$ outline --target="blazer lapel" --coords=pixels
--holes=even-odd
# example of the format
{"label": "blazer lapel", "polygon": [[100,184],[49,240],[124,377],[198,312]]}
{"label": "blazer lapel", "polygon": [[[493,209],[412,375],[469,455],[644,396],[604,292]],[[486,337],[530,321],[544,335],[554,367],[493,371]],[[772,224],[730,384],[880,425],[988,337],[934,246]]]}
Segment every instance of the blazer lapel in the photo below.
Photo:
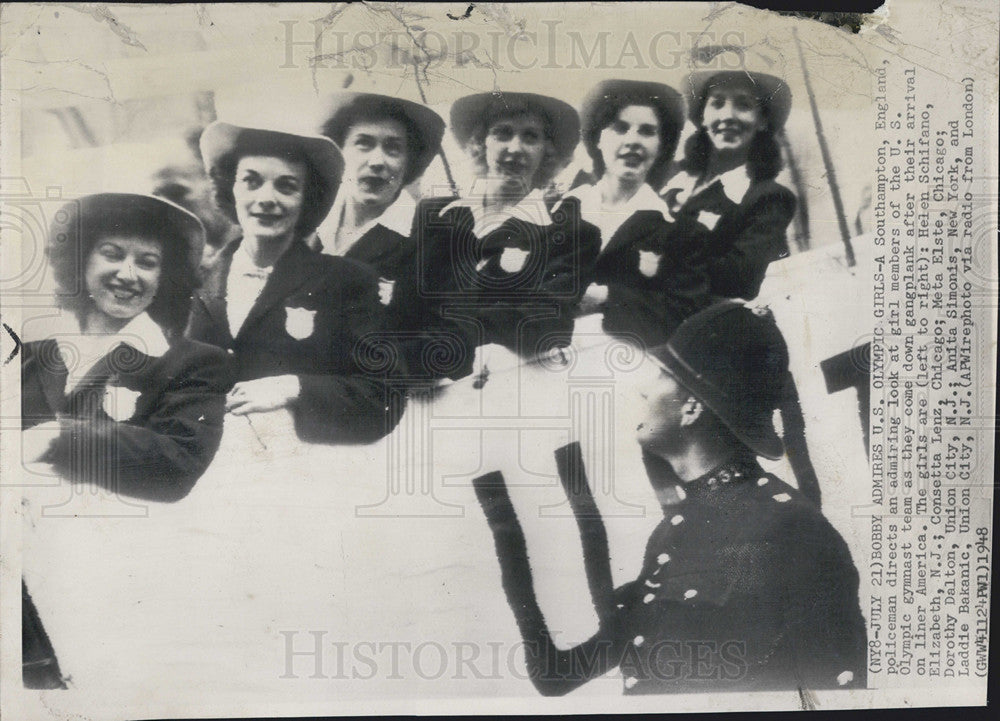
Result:
{"label": "blazer lapel", "polygon": [[346,253],[345,257],[362,262],[377,268],[382,266],[387,257],[400,251],[400,244],[408,240],[381,225],[376,224],[363,235]]}
{"label": "blazer lapel", "polygon": [[318,255],[307,248],[303,242],[296,240],[276,263],[260,295],[252,307],[237,336],[242,335],[250,328],[262,320],[271,309],[309,281],[322,265],[314,262]]}
{"label": "blazer lapel", "polygon": [[232,344],[233,336],[228,320],[226,301],[227,282],[234,254],[243,239],[239,238],[228,245],[215,251],[214,255],[206,260],[202,268],[202,287],[194,294],[194,301],[208,320],[213,329],[210,335],[215,337],[211,339],[203,338],[215,344],[222,340],[227,348]]}
{"label": "blazer lapel", "polygon": [[599,258],[609,257],[631,242],[648,234],[663,220],[662,214],[654,210],[641,210],[634,213],[622,224],[599,254]]}

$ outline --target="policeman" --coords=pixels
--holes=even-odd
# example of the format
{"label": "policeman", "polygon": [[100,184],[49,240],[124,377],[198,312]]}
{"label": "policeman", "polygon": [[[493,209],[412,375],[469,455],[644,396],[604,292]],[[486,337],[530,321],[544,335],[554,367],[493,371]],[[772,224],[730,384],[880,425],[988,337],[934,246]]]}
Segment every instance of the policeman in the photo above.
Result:
{"label": "policeman", "polygon": [[506,594],[523,636],[532,682],[542,694],[564,694],[620,665],[626,694],[682,692],[854,688],[866,685],[866,630],[858,599],[858,575],[845,542],[811,502],[758,464],[757,456],[777,459],[784,449],[771,423],[788,366],[787,347],[770,313],[725,300],[695,314],[682,323],[669,342],[647,352],[660,372],[642,391],[647,413],[637,432],[650,480],[665,516],[649,540],[639,578],[612,590],[606,536],[585,482],[571,496],[582,537],[588,580],[601,627],[593,638],[570,650],[558,650],[536,600],[523,534],[500,474],[489,474],[473,481],[493,532]]}

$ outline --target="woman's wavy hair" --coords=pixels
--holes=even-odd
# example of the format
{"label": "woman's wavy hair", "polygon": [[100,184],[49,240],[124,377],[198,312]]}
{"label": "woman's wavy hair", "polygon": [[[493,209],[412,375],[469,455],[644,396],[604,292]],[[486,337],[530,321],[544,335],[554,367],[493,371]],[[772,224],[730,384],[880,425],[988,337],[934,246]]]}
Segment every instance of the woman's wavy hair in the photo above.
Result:
{"label": "woman's wavy hair", "polygon": [[677,148],[681,128],[663,107],[650,102],[648,97],[640,97],[617,96],[606,100],[595,113],[592,122],[582,138],[584,146],[593,162],[594,176],[599,179],[606,172],[606,165],[598,145],[601,133],[615,121],[623,108],[630,106],[641,106],[651,108],[659,121],[660,147],[658,154],[647,175],[646,182],[655,189],[660,188],[665,181]]}
{"label": "woman's wavy hair", "polygon": [[[779,173],[783,166],[781,151],[773,130],[768,102],[758,96],[758,105],[765,123],[765,128],[757,132],[751,141],[748,150],[747,170],[750,178],[755,181],[773,180]],[[698,130],[686,140],[684,158],[681,167],[697,177],[706,171],[713,146],[703,123],[704,109],[709,92],[704,97],[700,98],[696,113]]]}
{"label": "woman's wavy hair", "polygon": [[391,120],[400,123],[405,130],[406,138],[407,159],[402,185],[409,185],[420,175],[421,171],[416,160],[427,151],[427,143],[411,120],[390,101],[377,98],[369,98],[359,101],[344,114],[342,118],[337,118],[337,122],[327,122],[319,133],[329,138],[341,148],[343,148],[347,133],[352,126],[361,123],[370,123]]}
{"label": "woman's wavy hair", "polygon": [[182,335],[187,323],[194,290],[200,286],[197,269],[193,267],[187,239],[162,225],[136,223],[131,226],[134,230],[124,229],[121,218],[88,214],[79,224],[79,232],[69,232],[58,238],[50,238],[46,252],[56,286],[56,296],[60,307],[75,314],[81,324],[95,305],[86,284],[85,273],[92,254],[100,241],[106,238],[128,234],[158,242],[162,252],[161,272],[158,291],[146,311],[171,339]]}
{"label": "woman's wavy hair", "polygon": [[212,182],[215,202],[221,211],[234,223],[238,223],[233,190],[236,178],[236,169],[240,158],[250,155],[272,156],[286,161],[303,163],[306,168],[301,214],[295,229],[295,238],[300,239],[310,236],[324,219],[328,210],[323,207],[323,200],[332,190],[303,153],[288,153],[268,152],[262,149],[258,151],[227,154],[211,167],[209,174]]}
{"label": "woman's wavy hair", "polygon": [[478,176],[482,178],[488,171],[486,162],[485,139],[490,127],[501,120],[524,116],[534,116],[542,121],[545,138],[543,159],[532,180],[530,190],[547,187],[561,168],[561,164],[565,159],[557,154],[554,139],[555,129],[551,120],[546,114],[530,104],[512,100],[506,107],[485,113],[478,119],[471,135],[465,146],[472,160]]}

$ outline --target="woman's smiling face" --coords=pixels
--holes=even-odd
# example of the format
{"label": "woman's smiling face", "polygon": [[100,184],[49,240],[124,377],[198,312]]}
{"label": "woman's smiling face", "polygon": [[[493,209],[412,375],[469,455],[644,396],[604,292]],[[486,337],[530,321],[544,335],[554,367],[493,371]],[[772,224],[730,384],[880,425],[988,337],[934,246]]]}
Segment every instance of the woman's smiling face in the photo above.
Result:
{"label": "woman's smiling face", "polygon": [[88,257],[85,272],[86,288],[98,311],[109,317],[128,320],[146,311],[153,301],[159,289],[163,259],[162,247],[159,241],[131,235],[112,235],[99,240]]}
{"label": "woman's smiling face", "polygon": [[601,131],[598,141],[598,145],[605,167],[605,172],[612,177],[630,181],[644,182],[651,168],[659,156],[661,144],[660,135],[660,124],[652,107],[640,105],[630,105],[621,109],[615,119]]}
{"label": "woman's smiling face", "polygon": [[265,240],[284,239],[293,235],[302,212],[307,171],[305,163],[272,156],[249,155],[241,158],[237,164],[233,192],[237,219],[245,235]]}
{"label": "woman's smiling face", "polygon": [[706,98],[702,125],[707,132],[714,149],[718,151],[741,152],[747,150],[756,133],[766,128],[765,119],[757,97],[748,83],[738,82],[731,82],[713,88]]}

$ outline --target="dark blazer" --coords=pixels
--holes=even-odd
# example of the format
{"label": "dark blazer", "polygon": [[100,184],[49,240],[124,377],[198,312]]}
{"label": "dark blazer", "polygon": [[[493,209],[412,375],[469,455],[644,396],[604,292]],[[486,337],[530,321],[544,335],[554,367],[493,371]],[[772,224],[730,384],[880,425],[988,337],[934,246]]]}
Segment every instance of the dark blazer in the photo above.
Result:
{"label": "dark blazer", "polygon": [[[758,294],[769,263],[788,255],[786,230],[795,213],[797,201],[792,192],[774,181],[753,181],[740,202],[736,203],[726,195],[722,182],[717,180],[712,184],[684,200],[683,204],[678,203],[678,189],[668,186],[662,195],[677,219],[686,218],[694,223],[703,247],[705,270],[710,280],[711,294],[722,297],[752,299]],[[719,216],[712,229],[698,221],[703,211]]]}
{"label": "dark blazer", "polygon": [[471,362],[468,352],[467,329],[458,322],[435,313],[436,305],[420,294],[419,246],[415,230],[408,237],[379,224],[375,224],[349,248],[344,257],[368,265],[378,274],[382,302],[389,301],[386,310],[386,331],[405,362],[407,382],[417,384],[445,377],[458,378],[468,374]]}
{"label": "dark blazer", "polygon": [[606,535],[594,504],[584,517],[585,503],[571,499],[581,531],[588,581],[601,627],[595,637],[566,651],[556,647],[535,596],[525,540],[501,475],[492,473],[473,482],[494,536],[505,591],[523,637],[531,680],[542,694],[564,694],[620,665],[626,694],[855,688],[865,688],[867,656],[866,625],[858,603],[859,577],[845,542],[811,502],[746,456],[693,481],[681,484],[665,462],[647,457],[647,470],[663,501],[664,518],[649,540],[639,578],[612,591]]}
{"label": "dark blazer", "polygon": [[[298,437],[308,442],[367,443],[386,435],[397,423],[403,407],[401,398],[391,399],[391,379],[402,371],[401,361],[378,335],[385,329],[385,308],[379,300],[378,277],[370,268],[347,259],[318,254],[297,240],[275,264],[262,292],[234,338],[227,319],[226,289],[230,266],[239,242],[233,243],[205,261],[203,284],[194,301],[186,335],[229,351],[236,382],[288,374],[298,376],[302,392],[291,408]],[[306,319],[296,328],[292,317]]]}
{"label": "dark blazer", "polygon": [[[581,219],[578,199],[568,198],[552,212],[553,224],[542,227],[518,218],[510,218],[481,239],[473,235],[474,219],[470,208],[460,206],[441,212],[454,198],[438,198],[422,201],[418,207],[415,233],[420,257],[418,291],[438,317],[456,317],[465,329],[470,349],[482,344],[499,343],[527,357],[553,344],[566,344],[572,333],[576,305],[592,278],[593,265],[600,247],[598,229]],[[521,267],[514,267],[504,259],[507,249],[524,252]]]}
{"label": "dark blazer", "polygon": [[[66,393],[68,372],[54,340],[31,342],[24,345],[22,360],[22,428],[26,428],[57,419],[63,431],[44,460],[51,463],[70,481],[93,483],[130,496],[155,501],[175,501],[185,497],[212,460],[221,440],[226,393],[233,383],[225,354],[214,347],[180,338],[173,341],[168,351],[160,357],[150,357],[127,345],[119,345],[95,365],[72,391]],[[105,391],[115,386],[127,390],[135,400],[134,414],[118,423],[108,413]]]}
{"label": "dark blazer", "polygon": [[682,217],[675,222],[668,222],[661,213],[654,210],[639,210],[628,218],[617,230],[601,251],[595,262],[594,281],[608,286],[608,296],[603,305],[603,329],[613,335],[635,335],[648,347],[663,343],[683,320],[709,303],[709,279],[704,270],[698,233],[688,218]]}

